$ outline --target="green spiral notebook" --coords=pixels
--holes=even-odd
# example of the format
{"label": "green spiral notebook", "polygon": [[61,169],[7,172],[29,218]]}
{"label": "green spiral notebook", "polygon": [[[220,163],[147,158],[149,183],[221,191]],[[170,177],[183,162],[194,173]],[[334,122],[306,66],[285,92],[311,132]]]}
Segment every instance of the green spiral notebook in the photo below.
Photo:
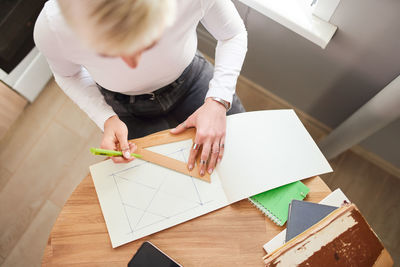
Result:
{"label": "green spiral notebook", "polygon": [[280,226],[284,225],[288,218],[288,213],[289,205],[293,199],[299,200],[303,200],[309,192],[309,188],[299,181],[298,181],[261,193],[253,196],[247,199],[253,204],[262,212],[276,224]]}

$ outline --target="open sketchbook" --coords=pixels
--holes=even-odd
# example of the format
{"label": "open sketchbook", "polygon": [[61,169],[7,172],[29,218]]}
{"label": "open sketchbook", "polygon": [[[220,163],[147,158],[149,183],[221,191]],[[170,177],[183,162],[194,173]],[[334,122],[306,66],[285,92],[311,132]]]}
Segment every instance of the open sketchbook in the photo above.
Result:
{"label": "open sketchbook", "polygon": [[[328,163],[296,115],[293,110],[272,110],[243,113],[232,115],[227,118],[227,125],[224,158],[211,176],[211,184],[138,159],[128,164],[114,164],[111,159],[91,166],[90,169],[113,247],[116,247],[181,223],[223,207],[235,202],[276,187],[309,177],[332,171]],[[150,148],[150,150],[184,161],[188,159],[192,141],[186,140]]]}

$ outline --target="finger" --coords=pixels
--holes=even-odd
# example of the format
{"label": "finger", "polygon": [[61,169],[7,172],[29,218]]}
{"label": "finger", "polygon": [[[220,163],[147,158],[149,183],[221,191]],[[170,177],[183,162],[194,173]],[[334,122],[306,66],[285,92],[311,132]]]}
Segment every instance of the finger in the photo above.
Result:
{"label": "finger", "polygon": [[171,132],[173,134],[178,134],[186,130],[186,124],[185,126],[186,121],[180,124],[175,128],[171,129],[170,133]]}
{"label": "finger", "polygon": [[187,120],[180,124],[175,128],[170,131],[173,134],[178,134],[185,131],[185,130],[189,128],[194,127],[193,120],[190,116]]}
{"label": "finger", "polygon": [[128,137],[127,139],[128,132],[126,131],[119,131],[115,133],[120,146],[123,156],[123,158],[127,159],[131,159],[130,150],[130,146],[128,142]]}
{"label": "finger", "polygon": [[199,150],[201,145],[195,142],[192,146],[189,157],[187,166],[190,172],[194,167],[195,161]]}
{"label": "finger", "polygon": [[[115,157],[111,157],[111,159],[112,159],[114,163],[127,163],[133,161],[135,158],[131,156],[131,158],[129,159],[124,158],[126,157],[121,156],[117,156]],[[133,153],[130,151],[132,151],[136,150],[136,146],[134,144],[128,143],[129,147],[128,151],[127,149],[126,151],[130,153]]]}
{"label": "finger", "polygon": [[111,157],[112,161],[115,163],[127,163],[130,161],[124,158],[125,157],[116,156],[115,157]]}
{"label": "finger", "polygon": [[[136,144],[133,143],[129,143],[129,151],[130,153],[134,153],[135,152],[137,148]],[[131,159],[130,157],[129,162],[134,160],[135,158],[135,157],[131,155]]]}
{"label": "finger", "polygon": [[219,141],[215,142],[214,142],[213,146],[212,144],[211,155],[210,160],[208,166],[208,173],[211,174],[215,168],[219,154]]}
{"label": "finger", "polygon": [[200,159],[200,172],[199,170],[200,176],[203,176],[205,173],[207,165],[207,160],[208,160],[211,149],[211,143],[209,142],[207,142],[203,144],[202,153]]}
{"label": "finger", "polygon": [[[103,138],[100,145],[100,148],[105,149],[112,150],[116,150],[117,148],[114,138],[114,135],[111,136],[110,134],[104,133]],[[118,158],[119,157],[107,157],[107,159],[109,159],[111,158],[115,163],[119,163]]]}
{"label": "finger", "polygon": [[[115,150],[116,149],[115,144],[116,143],[111,140],[113,139],[111,139],[106,136],[106,134],[103,134],[103,136],[100,146],[101,149]],[[112,159],[112,157],[108,157],[105,159],[109,160],[107,159]]]}
{"label": "finger", "polygon": [[[132,156],[128,159],[127,159],[124,157],[112,157],[112,160],[116,163],[127,163],[132,161],[136,158]],[[137,147],[134,143],[128,143],[129,147],[128,151],[127,149],[126,151],[130,153],[134,153],[136,151]]]}
{"label": "finger", "polygon": [[[125,159],[127,158],[119,156],[117,157],[111,157],[114,163],[127,163],[132,161],[136,158],[132,156],[130,159]],[[135,144],[131,143],[129,143],[129,150],[126,150],[130,153],[134,153],[136,151],[137,147]]]}
{"label": "finger", "polygon": [[116,145],[113,136],[111,137],[105,134],[104,133],[100,146],[100,148],[105,149],[111,150],[115,150],[116,149]]}
{"label": "finger", "polygon": [[137,148],[136,144],[132,143],[129,143],[130,149],[130,153],[136,153],[134,152],[138,149]]}
{"label": "finger", "polygon": [[222,159],[224,154],[225,140],[225,136],[223,136],[220,141],[219,146],[219,153],[217,161],[218,164]]}

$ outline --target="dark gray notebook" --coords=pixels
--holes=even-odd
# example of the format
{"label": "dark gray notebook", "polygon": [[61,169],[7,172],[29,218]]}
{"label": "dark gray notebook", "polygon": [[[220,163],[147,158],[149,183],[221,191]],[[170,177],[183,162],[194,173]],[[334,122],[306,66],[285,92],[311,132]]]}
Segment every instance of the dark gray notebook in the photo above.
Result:
{"label": "dark gray notebook", "polygon": [[332,206],[297,200],[293,200],[289,206],[289,211],[288,216],[286,236],[286,242],[303,232],[318,222],[329,214],[337,208]]}

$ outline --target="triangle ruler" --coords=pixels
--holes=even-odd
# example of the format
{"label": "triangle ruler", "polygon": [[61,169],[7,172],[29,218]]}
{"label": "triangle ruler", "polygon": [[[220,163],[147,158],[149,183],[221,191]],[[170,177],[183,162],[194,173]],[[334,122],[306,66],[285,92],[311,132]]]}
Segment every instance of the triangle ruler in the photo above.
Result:
{"label": "triangle ruler", "polygon": [[146,149],[153,146],[161,145],[176,142],[191,139],[194,144],[194,137],[195,139],[196,130],[195,128],[191,128],[177,135],[171,134],[170,130],[166,130],[159,132],[140,138],[129,140],[129,142],[134,143],[137,147],[136,153],[142,155],[141,161],[142,160],[182,173],[189,176],[197,178],[210,183],[211,179],[209,174],[206,170],[204,176],[200,176],[199,172],[201,149],[198,152],[195,166],[190,172],[187,167],[187,163],[169,157]]}

